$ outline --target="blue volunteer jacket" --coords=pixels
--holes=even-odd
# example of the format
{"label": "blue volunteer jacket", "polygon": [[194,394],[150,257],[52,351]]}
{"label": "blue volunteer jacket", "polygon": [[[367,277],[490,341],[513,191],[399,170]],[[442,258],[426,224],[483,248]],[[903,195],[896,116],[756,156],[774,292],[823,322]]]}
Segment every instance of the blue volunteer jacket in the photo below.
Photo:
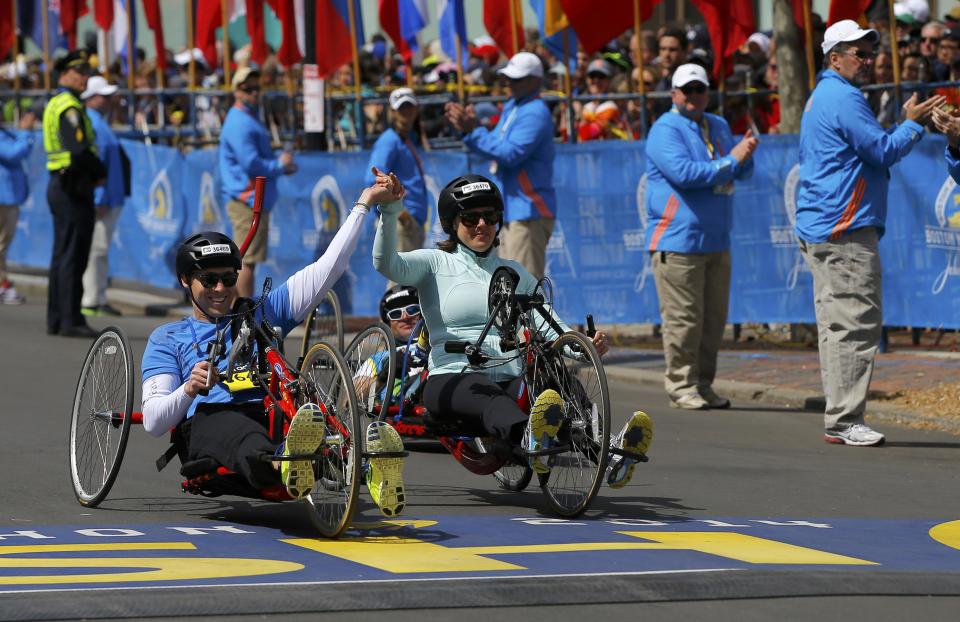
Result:
{"label": "blue volunteer jacket", "polygon": [[960,184],[960,158],[955,158],[951,152],[948,145],[945,149],[945,157],[947,164],[949,173],[956,183]]}
{"label": "blue volunteer jacket", "polygon": [[673,107],[670,112],[659,117],[650,130],[646,146],[647,168],[646,210],[648,216],[645,235],[648,250],[687,253],[711,253],[729,249],[732,224],[732,181],[753,175],[753,158],[741,165],[729,152],[736,144],[728,124],[722,117],[707,113],[703,115],[715,153],[711,156],[701,124],[685,116]]}
{"label": "blue volunteer jacket", "polygon": [[222,126],[219,153],[219,170],[221,178],[221,196],[224,204],[233,199],[241,201],[252,207],[254,195],[254,178],[262,175],[267,178],[264,191],[263,209],[268,212],[276,202],[278,195],[276,179],[283,174],[283,168],[271,148],[269,136],[266,129],[257,116],[257,112],[237,102],[229,111]]}
{"label": "blue volunteer jacket", "polygon": [[107,172],[107,179],[105,185],[96,187],[94,193],[94,203],[98,206],[119,207],[124,204],[125,194],[123,171],[120,154],[120,143],[109,124],[99,112],[87,106],[86,111],[95,133],[95,141],[98,151],[98,156],[105,165]]}
{"label": "blue volunteer jacket", "polygon": [[800,239],[813,243],[835,240],[852,231],[866,227],[875,227],[881,237],[885,229],[889,168],[905,156],[922,137],[923,126],[908,120],[887,132],[879,125],[860,90],[834,71],[827,69],[808,100],[801,122],[799,149],[800,179],[796,216],[796,233]]}
{"label": "blue volunteer jacket", "polygon": [[31,132],[23,130],[12,132],[0,127],[0,205],[21,205],[27,198],[29,191],[28,180],[23,168],[23,163],[30,154],[33,142]]}
{"label": "blue volunteer jacket", "polygon": [[506,103],[496,126],[491,131],[481,126],[464,136],[463,141],[470,150],[497,161],[497,178],[505,200],[504,222],[556,217],[556,197],[552,179],[555,151],[553,139],[554,127],[550,111],[538,95],[531,95],[519,101],[512,99]]}
{"label": "blue volunteer jacket", "polygon": [[407,191],[403,201],[404,207],[418,223],[422,224],[426,221],[429,210],[426,186],[417,158],[422,162],[423,154],[416,148],[417,136],[411,132],[407,138],[416,152],[416,157],[404,140],[393,128],[388,128],[374,143],[365,175],[365,185],[372,185],[376,179],[370,169],[375,166],[382,171],[395,173]]}

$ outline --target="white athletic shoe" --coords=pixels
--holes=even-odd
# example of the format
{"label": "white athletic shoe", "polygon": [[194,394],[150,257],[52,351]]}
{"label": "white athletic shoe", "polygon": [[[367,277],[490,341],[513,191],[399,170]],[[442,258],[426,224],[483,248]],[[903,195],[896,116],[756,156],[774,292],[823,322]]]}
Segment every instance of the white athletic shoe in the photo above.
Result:
{"label": "white athletic shoe", "polygon": [[824,436],[824,440],[829,443],[850,445],[855,446],[872,446],[882,444],[885,440],[885,436],[864,424],[853,424],[842,427],[837,427],[825,430]]}

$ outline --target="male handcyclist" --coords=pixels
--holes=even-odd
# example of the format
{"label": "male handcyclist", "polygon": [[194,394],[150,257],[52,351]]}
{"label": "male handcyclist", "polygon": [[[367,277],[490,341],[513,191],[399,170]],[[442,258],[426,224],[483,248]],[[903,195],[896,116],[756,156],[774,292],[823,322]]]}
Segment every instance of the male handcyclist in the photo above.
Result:
{"label": "male handcyclist", "polygon": [[[208,458],[242,476],[256,490],[283,482],[292,498],[307,497],[315,483],[311,461],[268,461],[266,456],[315,453],[325,436],[324,416],[316,404],[303,404],[290,423],[286,439],[279,447],[271,441],[264,425],[263,394],[259,388],[231,390],[219,381],[203,396],[209,374],[221,381],[224,371],[210,365],[207,349],[216,338],[217,329],[226,326],[239,298],[236,285],[242,265],[240,251],[230,238],[218,232],[204,232],[189,237],[179,248],[176,259],[176,274],[182,286],[187,288],[192,303],[193,315],[158,327],[149,337],[142,363],[143,424],[147,431],[157,437],[186,418],[190,421],[188,460]],[[363,190],[346,220],[322,256],[266,295],[263,305],[257,310],[257,319],[279,327],[283,336],[299,324],[344,272],[371,205],[396,200],[395,192],[400,186],[395,177],[375,171],[376,182]],[[393,513],[398,502],[402,506],[402,481],[397,459],[372,459],[367,482],[372,496],[383,511]],[[369,451],[399,451],[403,447],[398,435],[389,426],[373,426],[367,430]],[[227,330],[227,349],[235,336]]]}
{"label": "male handcyclist", "polygon": [[[423,394],[423,402],[430,415],[440,419],[458,418],[482,429],[494,439],[499,451],[525,443],[525,449],[535,452],[555,444],[562,420],[562,397],[550,388],[537,396],[528,417],[515,402],[522,382],[520,362],[514,358],[507,363],[480,370],[470,369],[465,354],[445,352],[446,341],[476,341],[488,320],[487,295],[491,277],[498,267],[507,266],[519,273],[518,293],[532,294],[537,286],[537,280],[517,262],[501,259],[496,250],[504,206],[500,190],[489,179],[476,175],[466,175],[453,180],[442,191],[438,200],[439,220],[448,239],[437,244],[438,248],[398,253],[396,243],[398,205],[383,205],[373,248],[374,267],[389,280],[418,287],[422,315],[430,335],[429,376]],[[652,426],[648,415],[638,411],[628,420],[613,444],[627,450],[645,453],[652,437]],[[624,486],[632,476],[634,461],[628,459],[610,481],[612,487]],[[484,352],[495,357],[510,358],[500,350],[498,337],[488,334],[483,344]],[[599,331],[592,340],[601,357],[609,348],[606,336]],[[530,465],[537,473],[547,473],[551,469],[545,460],[530,459]],[[569,328],[550,310],[563,331]]]}

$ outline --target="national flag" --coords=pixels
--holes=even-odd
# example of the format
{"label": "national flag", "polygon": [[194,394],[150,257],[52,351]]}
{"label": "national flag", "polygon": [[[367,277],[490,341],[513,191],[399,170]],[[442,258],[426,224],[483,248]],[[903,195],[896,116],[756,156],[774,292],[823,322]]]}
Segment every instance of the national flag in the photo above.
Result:
{"label": "national flag", "polygon": [[569,37],[567,44],[567,51],[572,66],[575,61],[578,44],[577,37],[564,12],[559,0],[530,0],[531,7],[536,15],[541,39],[546,47],[556,58],[564,59],[565,38]]}
{"label": "national flag", "polygon": [[691,0],[703,16],[709,33],[714,56],[714,64],[713,73],[715,78],[720,79],[725,78],[732,69],[725,61],[742,45],[756,29],[752,0]]}
{"label": "national flag", "polygon": [[[121,59],[122,69],[125,73],[136,69],[136,59],[137,25],[135,5],[131,0],[114,0],[113,50],[116,50],[117,57]],[[129,39],[132,43],[132,50],[128,50],[128,23],[131,28]],[[129,23],[127,13],[128,5],[130,9],[130,16]],[[133,69],[128,68],[132,63]]]}
{"label": "national flag", "polygon": [[462,59],[465,63],[468,57],[467,46],[467,38],[463,0],[438,0],[437,11],[439,18],[439,36],[442,49],[446,55],[456,62],[457,54],[457,37],[459,37]]}
{"label": "national flag", "polygon": [[407,45],[413,52],[419,51],[418,34],[425,27],[429,20],[427,5],[427,0],[398,0],[398,9],[400,28],[400,34]]}
{"label": "national flag", "polygon": [[207,65],[212,68],[217,67],[216,36],[216,30],[222,26],[221,0],[197,0],[195,18],[195,46],[203,52]]}
{"label": "national flag", "polygon": [[[39,48],[43,50],[43,33],[42,0],[17,0],[17,10],[19,31],[32,39]],[[60,6],[58,2],[47,2],[47,20],[49,44],[49,51],[52,56],[54,50],[58,48],[67,48],[68,42],[60,28]]]}
{"label": "national flag", "polygon": [[829,10],[828,25],[832,25],[838,21],[849,19],[859,22],[871,4],[871,0],[831,0]]}
{"label": "national flag", "polygon": [[[608,0],[602,4],[592,0],[558,0],[562,10],[587,53],[592,54],[604,48],[608,43],[626,30],[635,27],[634,0]],[[641,22],[649,18],[655,5],[659,4],[660,0],[639,0]],[[544,2],[548,11],[556,11],[549,7],[558,3],[547,0],[537,0]]]}
{"label": "national flag", "polygon": [[413,52],[401,34],[401,29],[399,11],[398,0],[379,0],[378,5],[378,9],[379,19],[381,27],[393,42],[398,52],[403,57],[404,61],[408,61],[413,57]]}
{"label": "national flag", "polygon": [[262,65],[268,56],[268,51],[265,34],[264,11],[263,1],[259,0],[245,0],[245,5],[246,25],[251,47],[250,56],[251,60],[258,65]]}
{"label": "national flag", "polygon": [[13,22],[13,13],[12,15],[13,0],[0,0],[0,62],[4,61],[13,48],[13,42],[16,35],[16,28]]}
{"label": "national flag", "polygon": [[[299,62],[304,58],[298,43],[297,28],[297,16],[294,0],[266,0],[275,14],[282,27],[282,38],[280,47],[277,51],[277,61],[285,67],[289,67]],[[300,17],[302,22],[302,10]]]}
{"label": "national flag", "polygon": [[[484,24],[487,31],[496,43],[498,48],[508,57],[512,56],[523,48],[525,44],[523,29],[522,13],[519,0],[484,0]],[[517,47],[514,49],[514,33],[512,27],[516,28]],[[511,10],[514,14],[511,19]]]}
{"label": "national flag", "polygon": [[103,30],[110,30],[114,21],[113,4],[113,0],[93,0],[94,18],[95,23]]}
{"label": "national flag", "polygon": [[[354,52],[349,30],[349,13],[348,0],[318,0],[316,6],[316,40],[317,44],[316,57],[319,75],[323,78],[328,76],[344,64],[351,61]],[[356,42],[359,47],[364,41],[362,18],[359,0],[352,0],[354,8]]]}
{"label": "national flag", "polygon": [[160,0],[143,0],[145,21],[154,34],[154,39],[157,61],[157,67],[164,73],[167,68],[167,60],[161,11],[160,6]]}
{"label": "national flag", "polygon": [[86,0],[60,0],[60,17],[61,31],[67,39],[69,51],[76,49],[77,24],[80,17],[87,14],[89,10],[87,6]]}

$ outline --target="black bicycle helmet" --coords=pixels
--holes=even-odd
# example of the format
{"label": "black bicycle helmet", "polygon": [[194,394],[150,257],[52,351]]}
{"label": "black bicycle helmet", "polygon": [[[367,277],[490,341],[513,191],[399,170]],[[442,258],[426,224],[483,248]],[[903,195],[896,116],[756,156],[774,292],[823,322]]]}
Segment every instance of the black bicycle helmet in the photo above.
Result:
{"label": "black bicycle helmet", "polygon": [[480,175],[469,174],[457,178],[448,183],[439,195],[438,204],[438,212],[440,221],[444,231],[448,234],[452,232],[454,219],[465,209],[475,207],[492,207],[501,213],[504,209],[504,203],[500,190],[494,182],[487,178]]}
{"label": "black bicycle helmet", "polygon": [[194,234],[183,242],[177,251],[176,260],[176,272],[178,279],[209,268],[231,267],[239,271],[243,265],[239,249],[232,239],[222,233],[210,231]]}
{"label": "black bicycle helmet", "polygon": [[381,298],[379,305],[379,309],[380,317],[383,322],[389,323],[386,313],[393,309],[404,307],[411,304],[419,304],[418,290],[412,286],[396,285],[386,291]]}

